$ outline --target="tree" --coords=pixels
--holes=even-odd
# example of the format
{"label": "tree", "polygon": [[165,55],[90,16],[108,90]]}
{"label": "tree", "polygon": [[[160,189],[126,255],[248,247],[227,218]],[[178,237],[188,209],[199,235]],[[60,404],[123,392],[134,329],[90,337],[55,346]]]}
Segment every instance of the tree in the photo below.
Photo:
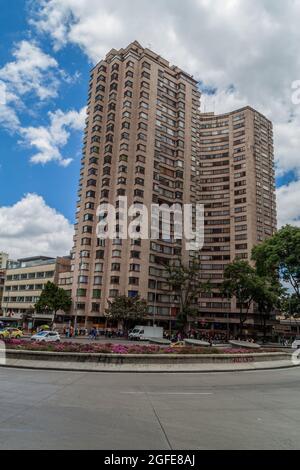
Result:
{"label": "tree", "polygon": [[128,329],[132,326],[138,322],[144,320],[148,312],[147,305],[146,301],[142,299],[138,296],[132,297],[122,296],[118,296],[111,301],[108,301],[108,307],[106,310],[106,314],[109,319],[116,321],[122,321],[125,329]]}
{"label": "tree", "polygon": [[277,232],[274,236],[267,240],[262,244],[254,248],[252,255],[253,259],[256,263],[257,271],[260,276],[272,276],[275,282],[279,279],[286,283],[290,284],[296,296],[300,300],[300,228],[287,225]]}
{"label": "tree", "polygon": [[287,294],[282,299],[282,305],[281,303],[282,310],[286,315],[288,317],[299,317],[300,315],[300,299],[294,294],[291,295]]}
{"label": "tree", "polygon": [[179,299],[180,309],[179,313],[177,317],[177,322],[179,329],[185,330],[190,317],[195,317],[198,313],[197,303],[199,296],[202,292],[209,291],[210,287],[209,283],[200,283],[200,271],[201,267],[199,262],[197,259],[193,259],[186,267],[180,260],[176,265],[171,265],[165,266],[168,276],[167,281],[176,297]]}
{"label": "tree", "polygon": [[44,313],[48,311],[53,312],[53,316],[52,327],[55,322],[56,315],[59,310],[66,312],[70,310],[72,303],[70,295],[64,290],[52,283],[48,282],[45,286],[38,301],[35,305],[35,310],[39,313]]}
{"label": "tree", "polygon": [[250,308],[255,296],[257,286],[258,278],[256,271],[248,262],[241,260],[237,260],[226,266],[224,273],[224,280],[222,290],[223,295],[229,299],[236,297],[239,308],[240,328],[240,333],[242,336],[245,322],[248,318]]}
{"label": "tree", "polygon": [[272,279],[264,278],[256,276],[254,295],[254,300],[257,305],[261,321],[263,332],[263,341],[266,342],[267,330],[267,322],[270,318],[276,307],[280,305],[280,297],[282,293],[282,289],[280,285],[272,282]]}

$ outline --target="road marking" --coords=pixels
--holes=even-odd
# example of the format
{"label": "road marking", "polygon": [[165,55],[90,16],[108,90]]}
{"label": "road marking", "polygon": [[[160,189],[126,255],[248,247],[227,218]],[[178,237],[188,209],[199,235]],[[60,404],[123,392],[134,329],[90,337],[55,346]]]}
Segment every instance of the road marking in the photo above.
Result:
{"label": "road marking", "polygon": [[212,393],[192,392],[121,392],[121,394],[130,395],[142,395],[146,394],[151,395],[169,395],[173,396],[180,395],[180,396],[191,395],[210,396],[214,394]]}

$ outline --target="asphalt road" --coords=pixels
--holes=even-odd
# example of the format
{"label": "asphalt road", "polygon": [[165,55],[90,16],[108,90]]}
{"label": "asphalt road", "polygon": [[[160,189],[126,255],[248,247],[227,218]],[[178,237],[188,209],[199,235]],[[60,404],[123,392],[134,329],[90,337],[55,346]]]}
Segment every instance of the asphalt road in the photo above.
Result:
{"label": "asphalt road", "polygon": [[247,449],[300,449],[300,368],[290,370],[209,374],[103,374],[29,371],[9,369],[0,369],[0,449],[102,449],[117,450],[140,449],[144,450]]}

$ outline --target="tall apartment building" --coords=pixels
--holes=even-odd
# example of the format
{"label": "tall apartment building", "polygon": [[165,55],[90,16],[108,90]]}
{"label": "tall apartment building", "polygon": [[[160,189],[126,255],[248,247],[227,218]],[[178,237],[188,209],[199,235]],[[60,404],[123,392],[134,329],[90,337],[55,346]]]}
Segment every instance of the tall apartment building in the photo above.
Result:
{"label": "tall apartment building", "polygon": [[[203,280],[210,280],[213,288],[209,295],[204,293],[199,304],[202,320],[215,329],[236,331],[239,320],[238,311],[235,299],[230,302],[222,297],[218,288],[223,279],[225,265],[237,259],[250,260],[253,247],[273,235],[277,227],[273,138],[272,123],[251,107],[246,107],[224,115],[200,114],[200,189],[201,199],[205,206],[205,245],[200,256]],[[255,306],[252,307],[247,324],[249,331],[254,327],[259,326],[259,318],[255,313]]]}
{"label": "tall apartment building", "polygon": [[[203,203],[205,207],[205,246],[200,255],[202,268],[201,278],[212,282],[214,289],[199,300],[199,321],[217,329],[235,328],[238,322],[236,305],[221,298],[218,291],[225,265],[236,258],[250,259],[252,247],[274,233],[276,226],[272,124],[259,113],[249,107],[220,116],[212,114],[200,114],[200,95],[197,82],[190,76],[148,49],[144,49],[135,41],[125,49],[113,50],[92,70],[89,90],[88,107],[79,190],[72,265],[73,277],[72,295],[74,302],[73,315],[77,315],[79,324],[104,324],[107,301],[119,294],[133,296],[138,294],[149,302],[149,320],[154,318],[164,326],[171,325],[178,312],[178,303],[170,291],[162,264],[180,257],[186,264],[190,257],[183,243],[171,237],[169,241],[141,240],[98,240],[96,234],[98,219],[96,212],[99,204],[107,202],[118,208],[118,197],[127,196],[128,204],[141,203],[150,208],[151,204],[175,204]],[[253,314],[249,327],[255,322]],[[118,225],[126,223],[119,218]]]}
{"label": "tall apartment building", "polygon": [[198,126],[200,99],[197,83],[192,77],[148,49],[142,48],[138,42],[134,42],[125,49],[113,50],[92,70],[90,83],[88,103],[88,115],[85,132],[73,257],[73,297],[75,301],[74,314],[78,315],[79,323],[103,323],[108,299],[113,299],[117,294],[133,296],[138,294],[149,302],[149,319],[155,312],[156,320],[168,322],[176,316],[177,308],[165,280],[162,262],[180,256],[187,261],[188,255],[182,243],[170,238],[169,242],[120,240],[97,240],[96,233],[97,218],[96,211],[99,204],[107,202],[118,208],[118,197],[127,196],[129,205],[140,202],[150,209],[152,203],[159,204],[190,203],[196,200],[198,190],[196,165],[199,139]]}

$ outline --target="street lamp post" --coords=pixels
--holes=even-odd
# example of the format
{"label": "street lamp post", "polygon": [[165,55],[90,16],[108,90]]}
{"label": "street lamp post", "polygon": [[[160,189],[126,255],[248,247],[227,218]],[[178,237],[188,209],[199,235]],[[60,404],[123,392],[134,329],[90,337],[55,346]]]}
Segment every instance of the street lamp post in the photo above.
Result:
{"label": "street lamp post", "polygon": [[[78,311],[79,293],[79,287],[78,288],[77,286],[76,297],[76,302],[74,320],[74,334],[76,335],[77,326],[78,320]],[[79,282],[77,283],[78,285],[79,286],[80,282],[80,278],[82,273],[82,263],[80,259],[79,265],[78,280]]]}
{"label": "street lamp post", "polygon": [[154,307],[153,320],[153,327],[155,326],[156,320],[156,315],[157,295],[158,285],[158,281],[156,278],[155,282],[156,284],[155,291]]}

